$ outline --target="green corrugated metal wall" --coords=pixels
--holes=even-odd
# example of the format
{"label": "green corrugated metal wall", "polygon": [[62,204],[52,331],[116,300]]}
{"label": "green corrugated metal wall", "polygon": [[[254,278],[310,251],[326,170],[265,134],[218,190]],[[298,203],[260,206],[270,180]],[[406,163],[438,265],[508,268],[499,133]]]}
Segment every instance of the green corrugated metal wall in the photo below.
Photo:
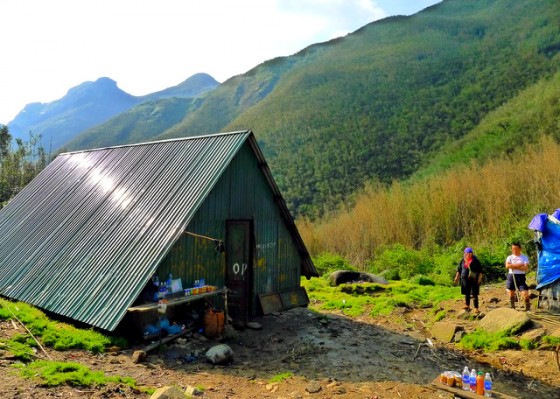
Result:
{"label": "green corrugated metal wall", "polygon": [[[225,227],[227,219],[244,219],[253,220],[254,225],[255,245],[253,259],[253,298],[252,309],[259,309],[256,297],[260,294],[300,287],[301,258],[294,243],[290,232],[285,224],[268,183],[259,168],[258,161],[248,143],[245,143],[202,205],[189,225],[186,231],[221,240],[225,240]],[[225,283],[225,254],[216,252],[212,241],[184,234],[157,270],[160,278],[171,272],[174,277],[182,277],[184,286],[190,286],[194,280],[203,277],[207,283],[223,287]]]}

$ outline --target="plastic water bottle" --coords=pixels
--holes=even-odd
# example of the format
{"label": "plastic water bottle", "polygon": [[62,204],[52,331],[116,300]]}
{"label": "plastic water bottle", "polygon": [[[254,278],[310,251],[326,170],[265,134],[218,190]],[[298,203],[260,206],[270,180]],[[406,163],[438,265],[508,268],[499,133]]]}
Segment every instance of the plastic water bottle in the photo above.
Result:
{"label": "plastic water bottle", "polygon": [[490,375],[491,374],[487,372],[485,375],[484,382],[484,395],[487,397],[492,397],[492,380]]}
{"label": "plastic water bottle", "polygon": [[470,379],[468,366],[465,366],[462,373],[462,386],[463,390],[469,391],[470,387],[469,388],[470,383]]}
{"label": "plastic water bottle", "polygon": [[153,275],[153,277],[152,281],[154,286],[159,287],[159,279],[158,275]]}
{"label": "plastic water bottle", "polygon": [[469,378],[469,384],[470,392],[476,392],[476,379],[477,377],[476,370],[473,368],[471,371]]}
{"label": "plastic water bottle", "polygon": [[168,290],[168,294],[171,294],[172,292],[172,274],[170,273],[167,280],[167,285],[166,283]]}

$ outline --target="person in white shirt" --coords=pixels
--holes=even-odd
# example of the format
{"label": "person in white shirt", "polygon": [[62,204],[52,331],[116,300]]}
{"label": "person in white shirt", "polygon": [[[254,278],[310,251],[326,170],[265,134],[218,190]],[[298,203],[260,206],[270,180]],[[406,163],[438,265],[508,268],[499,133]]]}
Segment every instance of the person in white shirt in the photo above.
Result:
{"label": "person in white shirt", "polygon": [[526,281],[526,274],[529,264],[529,260],[527,256],[521,253],[521,244],[515,241],[512,245],[512,254],[506,258],[506,268],[508,272],[506,283],[506,288],[509,294],[511,308],[515,308],[516,290],[520,292],[525,302],[525,310],[530,311],[530,293]]}

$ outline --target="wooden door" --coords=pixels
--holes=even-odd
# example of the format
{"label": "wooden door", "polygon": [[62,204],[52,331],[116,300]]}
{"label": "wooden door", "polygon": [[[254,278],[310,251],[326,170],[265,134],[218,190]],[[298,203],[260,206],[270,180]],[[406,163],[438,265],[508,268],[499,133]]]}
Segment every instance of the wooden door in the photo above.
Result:
{"label": "wooden door", "polygon": [[232,318],[234,325],[245,325],[251,312],[252,296],[252,277],[253,273],[252,256],[253,221],[249,220],[228,220],[226,223],[226,285],[228,289],[228,314]]}

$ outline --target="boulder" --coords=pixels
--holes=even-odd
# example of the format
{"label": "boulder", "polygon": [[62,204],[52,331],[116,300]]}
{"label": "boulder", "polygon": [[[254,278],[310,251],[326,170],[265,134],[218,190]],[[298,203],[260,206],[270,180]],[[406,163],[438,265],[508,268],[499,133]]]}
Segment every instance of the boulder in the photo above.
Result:
{"label": "boulder", "polygon": [[560,337],[560,328],[559,328],[555,330],[550,333],[549,335],[553,337]]}
{"label": "boulder", "polygon": [[439,321],[434,323],[431,329],[431,336],[439,341],[446,343],[449,343],[453,341],[456,333],[460,327],[454,323]]}
{"label": "boulder", "polygon": [[213,347],[209,349],[206,353],[206,357],[209,362],[213,364],[224,364],[230,362],[233,358],[233,350],[228,345],[224,344],[220,344]]}
{"label": "boulder", "polygon": [[543,336],[545,336],[547,331],[543,328],[535,328],[537,329],[532,329],[521,335],[521,339],[524,339],[533,342],[539,342]]}
{"label": "boulder", "polygon": [[523,312],[519,312],[514,309],[508,308],[499,308],[489,312],[479,323],[479,327],[489,333],[493,333],[501,331],[510,331],[514,333],[521,330],[529,324],[531,320],[527,313]]}
{"label": "boulder", "polygon": [[337,286],[341,284],[355,282],[368,282],[382,284],[386,285],[388,282],[387,280],[381,277],[374,274],[369,273],[346,270],[339,270],[330,274],[328,278],[329,284],[332,286]]}

